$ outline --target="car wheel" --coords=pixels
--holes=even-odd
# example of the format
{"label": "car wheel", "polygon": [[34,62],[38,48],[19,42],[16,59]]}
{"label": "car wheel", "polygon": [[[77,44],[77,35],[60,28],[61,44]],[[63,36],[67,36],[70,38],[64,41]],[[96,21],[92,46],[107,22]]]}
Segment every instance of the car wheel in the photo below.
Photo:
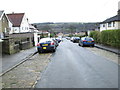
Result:
{"label": "car wheel", "polygon": [[42,52],[38,50],[39,55],[40,53]]}
{"label": "car wheel", "polygon": [[91,46],[94,47],[94,44]]}
{"label": "car wheel", "polygon": [[81,46],[80,43],[77,45]]}
{"label": "car wheel", "polygon": [[84,47],[84,44],[81,44],[82,47]]}
{"label": "car wheel", "polygon": [[56,50],[57,49],[53,49],[52,52],[55,52]]}

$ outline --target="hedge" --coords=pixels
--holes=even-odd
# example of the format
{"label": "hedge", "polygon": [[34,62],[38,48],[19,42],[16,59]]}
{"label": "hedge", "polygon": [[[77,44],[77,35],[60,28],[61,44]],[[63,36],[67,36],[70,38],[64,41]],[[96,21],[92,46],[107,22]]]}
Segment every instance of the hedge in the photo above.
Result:
{"label": "hedge", "polygon": [[96,43],[98,43],[111,46],[120,48],[120,29],[116,29],[118,30],[105,30],[101,32],[97,31],[94,31],[90,32],[90,37],[93,37]]}
{"label": "hedge", "polygon": [[90,33],[90,37],[93,37],[96,43],[100,43],[100,37],[101,33],[98,31],[91,31]]}

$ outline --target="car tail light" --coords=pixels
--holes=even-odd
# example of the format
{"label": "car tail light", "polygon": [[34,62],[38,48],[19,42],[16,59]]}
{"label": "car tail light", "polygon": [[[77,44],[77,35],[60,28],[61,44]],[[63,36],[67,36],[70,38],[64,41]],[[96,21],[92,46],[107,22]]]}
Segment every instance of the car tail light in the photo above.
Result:
{"label": "car tail light", "polygon": [[38,46],[40,46],[39,42],[37,45]]}
{"label": "car tail light", "polygon": [[83,42],[86,42],[86,40],[83,40]]}
{"label": "car tail light", "polygon": [[52,43],[51,41],[51,45],[54,45],[53,41]]}

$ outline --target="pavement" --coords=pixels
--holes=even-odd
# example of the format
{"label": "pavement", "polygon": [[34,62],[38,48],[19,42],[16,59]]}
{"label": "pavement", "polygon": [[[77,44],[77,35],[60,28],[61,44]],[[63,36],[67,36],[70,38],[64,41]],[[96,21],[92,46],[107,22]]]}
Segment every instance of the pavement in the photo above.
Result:
{"label": "pavement", "polygon": [[22,63],[27,60],[27,58],[31,57],[32,56],[36,53],[37,53],[36,47],[35,47],[28,49],[20,51],[20,52],[10,55],[2,55],[2,62],[1,60],[2,64],[3,65],[0,65],[1,68],[2,66],[2,71],[0,71],[0,76],[4,74],[12,69]]}
{"label": "pavement", "polygon": [[118,54],[120,54],[120,49],[116,48],[115,48],[108,46],[97,44],[95,44],[95,47],[105,50]]}
{"label": "pavement", "polygon": [[16,88],[16,89],[17,90],[17,88],[30,88],[34,88],[34,87],[37,82],[38,79],[39,81],[40,77],[41,79],[42,73],[46,68],[48,65],[50,61],[50,59],[49,59],[52,54],[53,53],[44,53],[40,54],[38,53],[33,56],[27,59],[28,60],[24,62],[15,68],[11,70],[2,76],[2,86],[3,90],[5,88]]}

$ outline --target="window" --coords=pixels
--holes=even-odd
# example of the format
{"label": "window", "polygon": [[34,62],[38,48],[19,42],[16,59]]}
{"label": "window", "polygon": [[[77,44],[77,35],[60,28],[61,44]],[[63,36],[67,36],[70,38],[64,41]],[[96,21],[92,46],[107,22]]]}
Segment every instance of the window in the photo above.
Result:
{"label": "window", "polygon": [[17,29],[13,29],[16,31],[17,31]]}
{"label": "window", "polygon": [[5,18],[3,18],[3,22],[5,22]]}
{"label": "window", "polygon": [[115,22],[113,22],[113,27],[115,27]]}
{"label": "window", "polygon": [[111,27],[111,22],[109,22],[108,25],[108,27]]}
{"label": "window", "polygon": [[105,24],[103,24],[103,27],[105,27]]}

